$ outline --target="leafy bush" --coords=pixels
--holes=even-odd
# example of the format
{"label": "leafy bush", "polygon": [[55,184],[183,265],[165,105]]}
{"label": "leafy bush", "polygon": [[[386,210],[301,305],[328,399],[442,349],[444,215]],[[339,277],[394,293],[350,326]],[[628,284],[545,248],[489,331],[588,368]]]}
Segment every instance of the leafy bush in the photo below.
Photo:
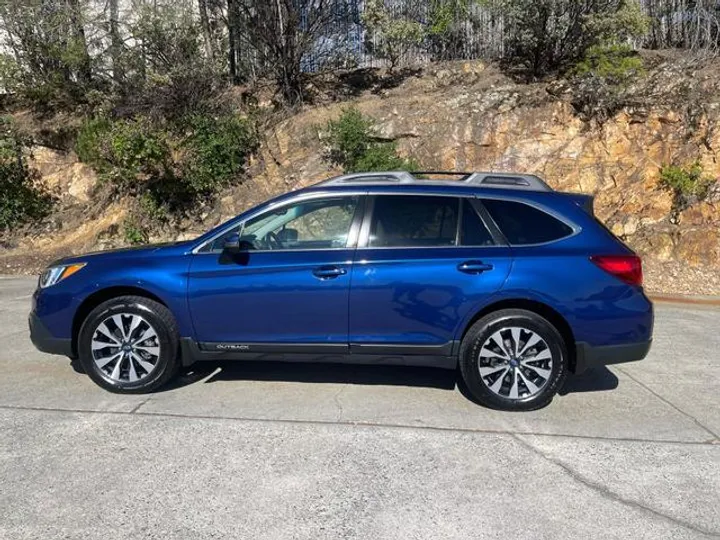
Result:
{"label": "leafy bush", "polygon": [[39,176],[37,172],[29,167],[25,156],[25,148],[29,142],[16,133],[7,119],[0,118],[0,195],[0,231],[12,229],[26,222],[41,218],[48,213],[52,200],[51,196],[38,184]]}
{"label": "leafy bush", "polygon": [[[392,14],[385,5],[384,0],[367,0],[363,8],[362,21],[370,33],[375,35],[377,41],[372,52],[379,57],[387,59],[390,65],[390,69],[394,69],[412,47],[419,45],[426,36],[426,31],[423,25],[411,19]],[[436,30],[440,31],[443,21],[438,21]]]}
{"label": "leafy bush", "polygon": [[573,104],[575,108],[589,118],[594,118],[602,121],[612,116],[626,105],[631,91],[631,83],[640,76],[644,75],[645,71],[642,58],[630,47],[624,44],[595,45],[587,50],[583,59],[570,71],[573,79]]}
{"label": "leafy bush", "polygon": [[106,140],[112,127],[111,123],[108,119],[100,117],[87,120],[81,127],[78,132],[75,144],[75,151],[81,161],[98,167],[103,161],[103,147]]}
{"label": "leafy bush", "polygon": [[576,65],[573,71],[577,76],[594,76],[615,84],[624,84],[637,75],[644,73],[643,59],[628,45],[613,44],[614,45],[598,45],[590,47],[586,52],[583,60]]}
{"label": "leafy bush", "polygon": [[632,39],[644,36],[650,31],[651,19],[645,13],[638,0],[621,0],[613,6],[597,11],[587,18],[585,22],[586,32],[592,37],[596,44],[625,43]]}
{"label": "leafy bush", "polygon": [[136,223],[136,221],[132,219],[128,219],[123,224],[123,235],[125,240],[128,244],[135,245],[146,244],[148,241],[148,235],[146,230]]}
{"label": "leafy bush", "polygon": [[589,47],[626,43],[628,39],[641,37],[648,31],[649,23],[637,0],[599,0],[589,3],[572,0],[508,0],[500,5],[501,13],[507,17],[507,26],[511,36],[508,42],[507,60],[512,66],[522,68],[535,77],[543,76],[553,72],[564,71],[583,59]]}
{"label": "leafy bush", "polygon": [[242,171],[249,156],[256,148],[257,138],[250,124],[246,119],[231,115],[217,118],[195,115],[190,118],[188,122],[190,133],[181,143],[186,152],[182,166],[182,178],[195,191],[199,193],[209,192],[226,184]]}
{"label": "leafy bush", "polygon": [[660,175],[660,186],[673,192],[675,211],[678,212],[683,210],[693,203],[704,199],[708,194],[710,188],[715,180],[704,175],[703,169],[699,161],[687,166],[665,165],[661,168]]}
{"label": "leafy bush", "polygon": [[395,141],[385,141],[378,138],[372,119],[363,115],[357,108],[350,108],[345,110],[337,120],[329,122],[327,128],[330,147],[327,158],[333,163],[342,167],[346,173],[355,172],[398,170],[417,170],[419,165],[411,159],[403,158],[397,154],[397,147]]}
{"label": "leafy bush", "polygon": [[235,178],[243,169],[247,159],[257,145],[257,138],[249,122],[245,119],[230,115],[215,117],[195,115],[179,122],[165,123],[141,116],[131,119],[110,120],[103,118],[88,120],[80,130],[76,146],[78,156],[93,167],[104,181],[109,182],[121,193],[139,196],[146,209],[153,208],[151,213],[159,219],[169,212],[185,209],[201,197],[209,195]]}
{"label": "leafy bush", "polygon": [[371,146],[360,158],[356,163],[355,171],[393,171],[402,170],[411,171],[419,169],[418,165],[414,160],[401,157],[397,154],[396,142],[389,142],[383,144]]}
{"label": "leafy bush", "polygon": [[120,192],[138,193],[143,191],[143,181],[152,181],[172,175],[170,165],[170,148],[167,135],[161,130],[157,129],[150,120],[144,117],[139,117],[134,119],[111,121],[102,118],[89,120],[80,130],[76,146],[76,151],[80,159],[93,166],[103,179],[111,182]]}
{"label": "leafy bush", "polygon": [[0,85],[7,92],[11,92],[34,107],[46,111],[61,107],[71,107],[82,101],[84,93],[94,85],[92,75],[93,61],[88,52],[88,45],[85,35],[79,2],[56,2],[50,7],[46,2],[35,0],[6,0],[0,4],[0,19],[2,23],[3,53],[0,57]]}

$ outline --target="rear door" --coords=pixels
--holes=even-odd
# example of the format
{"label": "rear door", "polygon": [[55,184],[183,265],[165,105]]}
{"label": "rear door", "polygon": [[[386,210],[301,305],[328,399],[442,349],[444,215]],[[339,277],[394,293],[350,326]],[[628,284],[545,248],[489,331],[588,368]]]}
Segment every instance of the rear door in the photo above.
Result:
{"label": "rear door", "polygon": [[350,296],[350,344],[352,353],[419,355],[450,355],[460,326],[474,310],[500,288],[509,274],[512,258],[509,248],[498,243],[485,226],[475,199],[451,196],[402,193],[370,195],[353,266]]}

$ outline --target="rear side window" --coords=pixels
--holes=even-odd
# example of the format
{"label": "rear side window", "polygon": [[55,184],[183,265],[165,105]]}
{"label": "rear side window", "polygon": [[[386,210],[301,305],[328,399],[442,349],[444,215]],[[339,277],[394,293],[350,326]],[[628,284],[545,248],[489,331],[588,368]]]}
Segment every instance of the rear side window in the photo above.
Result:
{"label": "rear side window", "polygon": [[561,239],[572,234],[573,230],[563,222],[541,210],[521,202],[490,199],[483,199],[483,203],[494,220],[511,245],[534,244],[544,243]]}
{"label": "rear side window", "polygon": [[452,246],[456,245],[459,203],[457,198],[447,197],[400,195],[377,196],[375,201],[368,245],[372,247],[427,247]]}

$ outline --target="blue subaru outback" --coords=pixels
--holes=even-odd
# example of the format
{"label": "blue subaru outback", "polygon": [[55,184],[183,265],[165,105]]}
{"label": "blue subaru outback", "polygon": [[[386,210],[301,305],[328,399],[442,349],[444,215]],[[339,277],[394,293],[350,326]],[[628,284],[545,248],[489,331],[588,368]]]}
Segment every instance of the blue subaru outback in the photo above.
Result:
{"label": "blue subaru outback", "polygon": [[460,173],[457,180],[439,180],[452,174],[389,172],[345,175],[269,200],[192,241],[88,254],[55,262],[41,275],[29,319],[32,340],[39,350],[78,358],[90,379],[109,391],[125,393],[149,392],[165,384],[184,366],[207,360],[265,360],[414,365],[458,369],[469,392],[481,403],[498,409],[529,410],[548,405],[569,372],[578,373],[592,366],[640,360],[649,352],[653,326],[653,308],[643,291],[641,260],[594,218],[590,196],[555,192],[536,176],[493,173]]}

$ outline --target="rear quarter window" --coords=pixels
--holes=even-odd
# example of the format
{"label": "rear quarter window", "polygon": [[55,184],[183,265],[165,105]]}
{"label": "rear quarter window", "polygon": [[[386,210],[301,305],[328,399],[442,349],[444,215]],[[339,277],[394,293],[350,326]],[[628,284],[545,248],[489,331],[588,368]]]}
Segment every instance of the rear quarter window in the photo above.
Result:
{"label": "rear quarter window", "polygon": [[490,199],[483,199],[482,201],[493,219],[511,245],[536,244],[545,243],[562,239],[573,234],[573,229],[558,219],[543,211],[527,204],[513,201]]}

